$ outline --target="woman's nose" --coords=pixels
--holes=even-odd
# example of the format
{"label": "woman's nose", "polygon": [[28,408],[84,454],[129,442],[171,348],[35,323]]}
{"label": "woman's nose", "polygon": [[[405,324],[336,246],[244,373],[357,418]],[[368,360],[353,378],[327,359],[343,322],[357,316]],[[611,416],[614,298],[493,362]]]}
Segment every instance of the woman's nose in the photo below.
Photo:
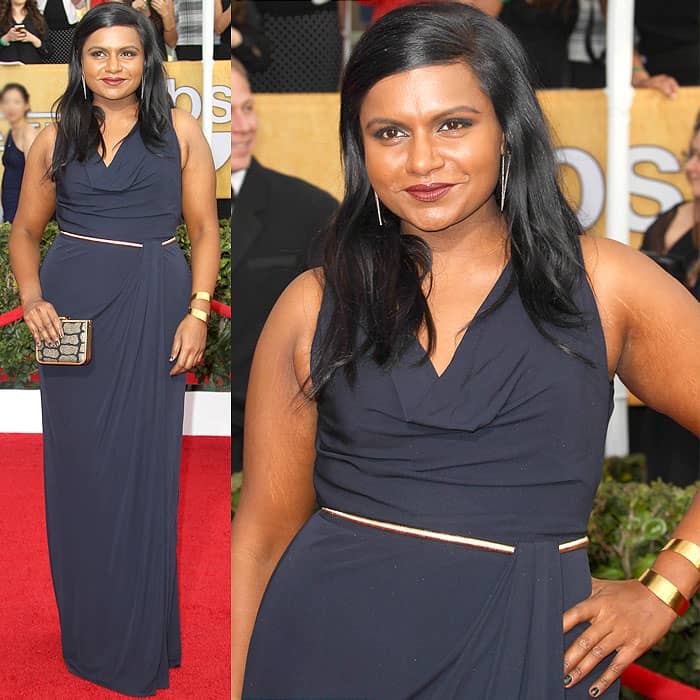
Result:
{"label": "woman's nose", "polygon": [[109,55],[107,63],[107,70],[111,72],[118,72],[121,68],[119,57],[116,55]]}
{"label": "woman's nose", "polygon": [[424,175],[429,173],[443,165],[443,160],[430,135],[414,134],[411,139],[407,163],[407,170],[417,175]]}

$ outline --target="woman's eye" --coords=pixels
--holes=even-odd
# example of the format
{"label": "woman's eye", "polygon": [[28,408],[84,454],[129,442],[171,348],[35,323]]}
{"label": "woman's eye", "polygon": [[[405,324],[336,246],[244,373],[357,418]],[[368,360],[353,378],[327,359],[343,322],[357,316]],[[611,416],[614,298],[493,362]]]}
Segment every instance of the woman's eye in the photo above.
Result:
{"label": "woman's eye", "polygon": [[135,55],[137,54],[133,51],[124,51],[123,53],[122,51],[122,56],[131,57],[137,56]]}
{"label": "woman's eye", "polygon": [[443,123],[438,131],[453,131],[460,130],[472,125],[472,123],[470,120],[462,119],[450,119]]}
{"label": "woman's eye", "polygon": [[93,57],[97,58],[102,56],[103,54],[104,56],[104,52],[97,50],[99,51],[96,51],[90,52],[90,56]]}
{"label": "woman's eye", "polygon": [[386,127],[376,131],[374,136],[382,140],[392,140],[401,136],[405,133],[396,127]]}

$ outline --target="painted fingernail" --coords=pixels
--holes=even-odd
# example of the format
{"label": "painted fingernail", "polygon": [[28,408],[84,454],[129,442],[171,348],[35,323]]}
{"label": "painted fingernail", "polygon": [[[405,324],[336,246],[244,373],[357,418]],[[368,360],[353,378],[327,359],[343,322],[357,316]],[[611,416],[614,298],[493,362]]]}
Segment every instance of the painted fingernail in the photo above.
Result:
{"label": "painted fingernail", "polygon": [[568,674],[563,678],[564,685],[567,685],[571,683],[573,679],[571,675],[569,674]]}
{"label": "painted fingernail", "polygon": [[593,687],[590,691],[591,696],[596,697],[597,697],[600,692],[600,689],[597,687]]}
{"label": "painted fingernail", "polygon": [[170,362],[174,361],[175,358],[173,356],[169,356],[169,361],[172,361]]}

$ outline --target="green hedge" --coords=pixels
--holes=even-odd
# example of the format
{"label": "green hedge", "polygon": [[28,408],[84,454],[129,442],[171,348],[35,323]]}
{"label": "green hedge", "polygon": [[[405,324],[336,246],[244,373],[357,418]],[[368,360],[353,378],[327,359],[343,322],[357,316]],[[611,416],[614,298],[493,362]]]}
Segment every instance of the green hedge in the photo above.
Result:
{"label": "green hedge", "polygon": [[[639,576],[652,562],[687,509],[700,484],[683,489],[658,480],[650,484],[630,480],[645,475],[644,457],[633,455],[628,458],[615,458],[606,460],[603,478],[596,495],[589,525],[589,556],[592,575],[598,578],[618,580]],[[664,675],[694,687],[700,687],[700,593],[693,598],[687,613],[676,621],[667,635],[651,650],[638,660],[639,664]],[[231,503],[233,516],[239,499],[242,480],[240,472],[232,475]],[[623,688],[623,698],[630,700],[643,697]]]}
{"label": "green hedge", "polygon": [[[32,350],[33,345],[31,335],[23,322],[15,322],[0,329],[0,367],[11,381],[0,382],[0,388],[31,388],[39,386],[36,382],[31,382],[30,377],[37,369]],[[209,324],[209,332],[203,365],[196,367],[194,371],[200,383],[208,376],[208,384],[201,386],[213,390],[230,390],[230,364],[231,330],[230,320],[212,312]],[[11,224],[1,224],[0,229],[0,313],[13,309],[19,305],[19,297],[17,287],[9,265],[8,243]],[[230,221],[220,220],[221,246],[222,251],[219,277],[213,298],[226,304],[231,305],[231,263],[230,259],[231,241]],[[42,259],[58,232],[56,222],[50,222],[41,243]],[[181,246],[189,263],[190,259],[190,247],[185,225],[180,225],[176,232]]]}
{"label": "green hedge", "polygon": [[[658,480],[648,484],[631,481],[618,481],[637,471],[644,460],[638,456],[632,456],[626,460],[610,460],[597,493],[589,525],[590,546],[589,551],[592,575],[598,578],[617,580],[637,577],[650,566],[689,506],[700,483],[684,489]],[[691,606],[684,616],[676,620],[670,631],[657,645],[638,660],[640,665],[696,688],[700,686],[700,594],[691,599]],[[625,689],[622,697],[630,700],[643,697]]]}

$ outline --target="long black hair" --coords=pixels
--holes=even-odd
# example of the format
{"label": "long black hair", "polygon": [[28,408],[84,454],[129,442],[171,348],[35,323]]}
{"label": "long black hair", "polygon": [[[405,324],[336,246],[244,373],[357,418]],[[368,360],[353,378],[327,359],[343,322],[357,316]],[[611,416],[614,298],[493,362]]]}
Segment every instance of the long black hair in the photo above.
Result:
{"label": "long black hair", "polygon": [[[429,65],[463,63],[470,68],[493,105],[511,157],[504,212],[509,231],[512,277],[500,298],[471,323],[498,307],[517,285],[526,312],[540,333],[567,353],[581,356],[553,337],[546,325],[568,328],[584,326],[584,320],[574,300],[574,289],[584,271],[578,241],[582,229],[557,184],[557,167],[549,133],[529,77],[526,56],[514,35],[498,21],[462,3],[414,3],[382,16],[360,39],[348,61],[341,86],[340,135],[345,177],[345,196],[325,237],[323,267],[326,290],[332,303],[332,313],[320,346],[312,358],[310,395],[318,397],[334,372],[342,367],[349,381],[354,381],[357,359],[367,353],[381,366],[390,366],[403,353],[407,343],[424,324],[428,333],[428,355],[435,346],[435,330],[422,284],[430,279],[432,257],[427,243],[417,236],[401,234],[399,218],[382,206],[384,226],[378,224],[374,198],[366,170],[359,115],[362,102],[372,86],[387,76]],[[362,329],[364,340],[359,342],[358,330]],[[493,194],[500,198],[500,183]]]}
{"label": "long black hair", "polygon": [[82,81],[82,49],[89,36],[99,29],[118,26],[133,27],[139,35],[144,51],[144,64],[141,89],[136,90],[139,107],[138,119],[141,136],[146,146],[156,152],[166,143],[165,134],[169,127],[172,102],[167,90],[165,70],[152,23],[139,12],[124,4],[110,2],[99,5],[88,11],[77,25],[73,36],[67,88],[54,106],[58,131],[56,148],[52,157],[51,176],[54,181],[61,171],[71,160],[84,161],[89,154],[100,146],[104,153],[105,147],[101,129],[105,118],[104,112],[93,104],[93,94],[87,87],[87,100],[84,95]]}

